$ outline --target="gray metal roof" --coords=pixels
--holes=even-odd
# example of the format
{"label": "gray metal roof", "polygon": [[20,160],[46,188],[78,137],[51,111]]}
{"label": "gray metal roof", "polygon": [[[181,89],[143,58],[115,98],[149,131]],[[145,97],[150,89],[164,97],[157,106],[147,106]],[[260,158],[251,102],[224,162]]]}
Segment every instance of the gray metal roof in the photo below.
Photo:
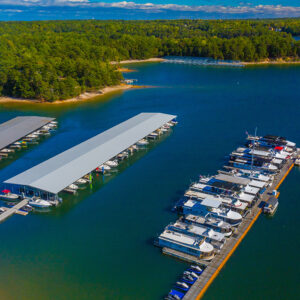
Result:
{"label": "gray metal roof", "polygon": [[251,180],[244,178],[233,176],[223,174],[219,174],[214,177],[218,180],[219,180],[228,182],[238,184],[244,185],[248,185],[249,184]]}
{"label": "gray metal roof", "polygon": [[0,125],[0,150],[15,142],[19,140],[25,136],[35,131],[45,125],[54,120],[54,118],[41,117],[37,116],[20,116],[22,117],[17,117],[1,124]]}
{"label": "gray metal roof", "polygon": [[141,113],[120,124],[77,145],[22,173],[5,181],[5,183],[28,186],[52,193],[56,194],[80,178],[123,151],[177,116],[159,113]]}
{"label": "gray metal roof", "polygon": [[214,208],[218,208],[221,204],[221,201],[217,200],[218,199],[205,198],[202,202],[201,200],[201,205],[210,207]]}

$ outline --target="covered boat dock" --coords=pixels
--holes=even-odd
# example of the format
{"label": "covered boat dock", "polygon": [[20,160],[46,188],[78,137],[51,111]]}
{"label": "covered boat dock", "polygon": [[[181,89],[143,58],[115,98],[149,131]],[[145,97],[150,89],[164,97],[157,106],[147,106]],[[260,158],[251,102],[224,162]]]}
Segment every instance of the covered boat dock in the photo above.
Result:
{"label": "covered boat dock", "polygon": [[135,144],[142,139],[176,118],[176,116],[162,113],[141,113],[133,117],[67,150],[35,166],[28,170],[5,181],[4,186],[17,194],[23,194],[28,197],[37,196],[49,200],[58,200],[58,193],[60,192],[79,179],[90,173],[98,167]]}
{"label": "covered boat dock", "polygon": [[5,148],[18,141],[24,137],[36,131],[51,122],[55,120],[54,118],[35,116],[19,116],[1,124],[0,125],[0,151]]}

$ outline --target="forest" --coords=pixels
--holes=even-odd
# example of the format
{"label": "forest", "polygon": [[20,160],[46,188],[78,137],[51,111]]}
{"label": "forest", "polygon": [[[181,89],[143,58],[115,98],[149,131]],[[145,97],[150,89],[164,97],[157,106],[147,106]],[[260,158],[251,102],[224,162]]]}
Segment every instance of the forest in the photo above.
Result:
{"label": "forest", "polygon": [[36,99],[47,101],[61,100],[76,96],[84,92],[99,89],[103,87],[119,84],[123,76],[111,62],[132,59],[144,59],[152,57],[174,56],[185,56],[208,57],[225,60],[252,61],[284,59],[298,60],[300,56],[300,41],[296,41],[293,36],[300,35],[300,19],[274,19],[272,20],[166,20],[144,21],[102,21],[98,20],[64,21],[8,22],[0,22],[0,95],[28,99]]}

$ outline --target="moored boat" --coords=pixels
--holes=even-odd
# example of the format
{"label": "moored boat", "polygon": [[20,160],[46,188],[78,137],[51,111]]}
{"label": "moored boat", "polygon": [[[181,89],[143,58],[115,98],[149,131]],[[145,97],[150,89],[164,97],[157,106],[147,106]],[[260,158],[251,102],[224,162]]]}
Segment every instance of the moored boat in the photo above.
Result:
{"label": "moored boat", "polygon": [[11,191],[7,189],[3,189],[5,190],[2,190],[2,194],[0,194],[0,200],[9,201],[18,201],[20,198],[20,196],[16,194],[12,193],[11,192]]}
{"label": "moored boat", "polygon": [[49,202],[45,200],[38,198],[35,199],[33,198],[29,200],[28,204],[33,207],[40,208],[47,208],[52,206],[53,205]]}

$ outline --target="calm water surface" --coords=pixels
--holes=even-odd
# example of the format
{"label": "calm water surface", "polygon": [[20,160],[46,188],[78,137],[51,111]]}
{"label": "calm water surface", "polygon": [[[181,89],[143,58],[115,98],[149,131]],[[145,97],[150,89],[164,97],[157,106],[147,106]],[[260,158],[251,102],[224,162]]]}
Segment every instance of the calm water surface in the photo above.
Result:
{"label": "calm water surface", "polygon": [[[108,178],[96,177],[93,185],[76,197],[65,197],[64,204],[48,213],[35,213],[26,217],[14,216],[0,226],[1,245],[0,250],[0,287],[1,299],[15,300],[32,299],[106,299],[160,299],[170,288],[187,265],[174,259],[164,256],[152,244],[152,239],[170,222],[177,218],[169,209],[194,179],[200,174],[213,174],[222,165],[225,155],[244,140],[246,130],[252,132],[257,125],[259,134],[271,133],[286,136],[300,145],[300,68],[296,66],[272,66],[241,68],[202,67],[161,63],[132,66],[138,71],[125,76],[129,78],[137,78],[139,82],[152,88],[131,90],[98,100],[80,104],[50,105],[39,105],[1,104],[0,121],[5,121],[15,116],[37,114],[57,117],[60,125],[57,133],[39,145],[24,153],[15,161],[0,170],[0,181],[8,178],[141,112],[164,112],[178,115],[179,124],[170,135],[147,151],[142,152],[121,166],[119,175]],[[218,299],[298,299],[299,261],[299,216],[300,170],[295,168],[281,187],[280,206],[274,218],[270,219],[261,216],[210,288],[203,299],[207,300]]]}

